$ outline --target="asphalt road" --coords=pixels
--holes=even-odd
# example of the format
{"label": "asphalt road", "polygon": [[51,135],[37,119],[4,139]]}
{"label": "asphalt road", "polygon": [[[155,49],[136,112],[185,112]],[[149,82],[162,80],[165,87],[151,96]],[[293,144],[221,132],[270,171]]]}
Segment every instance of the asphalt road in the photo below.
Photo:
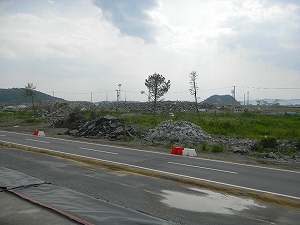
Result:
{"label": "asphalt road", "polygon": [[74,141],[29,135],[24,134],[0,131],[0,141],[22,145],[35,147],[72,155],[104,161],[111,162],[134,167],[144,169],[185,177],[236,187],[248,190],[271,194],[290,198],[300,200],[300,172],[262,167],[247,165],[197,158],[180,156],[118,147]]}
{"label": "asphalt road", "polygon": [[[193,225],[226,224],[230,225],[249,224],[264,225],[268,224],[289,225],[298,224],[300,219],[300,211],[289,208],[282,207],[274,204],[270,204],[256,200],[241,198],[200,189],[185,185],[169,180],[153,178],[130,173],[114,171],[102,168],[88,166],[77,162],[43,154],[32,152],[10,149],[0,148],[0,166],[21,172],[35,178],[43,180],[53,185],[67,188],[83,194],[131,209],[135,210],[170,221],[176,224],[187,225]],[[43,221],[41,217],[36,217],[34,213],[40,214],[41,209],[34,207],[20,207],[24,204],[18,203],[18,205],[4,205],[3,192],[0,196],[0,224],[13,224],[11,223],[3,223],[1,217],[3,209],[8,210],[15,216],[15,221],[21,221],[17,224],[25,224],[25,221],[19,220],[24,217],[30,221],[28,224],[51,224]],[[54,218],[50,215],[52,223],[55,224]],[[6,202],[11,203],[11,197]],[[72,224],[70,223],[65,223],[59,222],[59,224]]]}

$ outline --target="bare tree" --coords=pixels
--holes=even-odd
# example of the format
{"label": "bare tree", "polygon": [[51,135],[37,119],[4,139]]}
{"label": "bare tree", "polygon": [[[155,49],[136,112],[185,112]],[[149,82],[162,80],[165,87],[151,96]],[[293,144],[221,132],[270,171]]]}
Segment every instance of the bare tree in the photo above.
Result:
{"label": "bare tree", "polygon": [[190,94],[194,96],[195,106],[196,113],[198,113],[197,101],[197,97],[198,87],[196,81],[198,76],[196,72],[197,71],[191,71],[193,72],[189,73],[190,80],[190,84],[191,88],[189,89],[190,93]]}
{"label": "bare tree", "polygon": [[33,85],[33,83],[28,83],[26,87],[25,85],[25,95],[26,97],[30,97],[31,98],[32,106],[32,107],[34,111],[34,115],[36,115],[36,108],[34,102],[34,98],[36,97],[36,93],[35,92],[36,86]]}
{"label": "bare tree", "polygon": [[167,93],[170,87],[170,80],[169,80],[166,82],[164,77],[162,75],[155,73],[153,75],[149,75],[148,77],[149,78],[145,80],[145,84],[146,86],[149,90],[149,95],[152,100],[153,98],[154,106],[154,115],[156,114],[156,110],[157,100],[161,97],[166,93]]}

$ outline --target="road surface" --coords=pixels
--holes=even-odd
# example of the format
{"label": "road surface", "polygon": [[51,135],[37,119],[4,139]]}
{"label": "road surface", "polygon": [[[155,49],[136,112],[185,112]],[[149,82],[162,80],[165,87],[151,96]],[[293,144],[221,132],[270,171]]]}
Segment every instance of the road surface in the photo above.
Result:
{"label": "road surface", "polygon": [[247,190],[270,194],[278,196],[291,198],[296,200],[300,200],[300,172],[255,166],[205,159],[153,152],[112,146],[60,139],[55,138],[43,137],[11,132],[0,131],[0,142],[12,143],[20,145],[33,147],[81,157],[119,164],[152,171],[205,181],[239,188]]}
{"label": "road surface", "polygon": [[[119,171],[115,171],[99,167],[93,167],[75,161],[33,152],[2,148],[0,146],[0,167],[10,169],[47,182],[47,183],[59,188],[64,187],[85,195],[130,209],[170,221],[176,224],[187,225],[203,225],[220,224],[237,225],[242,224],[271,225],[278,224],[293,225],[299,223],[300,217],[300,210],[291,208],[247,198],[242,198],[198,188],[188,185],[183,185],[177,182],[170,180],[153,178],[148,176],[141,176],[137,174]],[[10,197],[4,192],[0,192],[0,224],[74,224],[69,222],[56,221],[53,213],[48,216],[44,216],[40,207],[35,205],[28,206],[24,201]],[[78,212],[82,211],[81,203],[78,207]]]}

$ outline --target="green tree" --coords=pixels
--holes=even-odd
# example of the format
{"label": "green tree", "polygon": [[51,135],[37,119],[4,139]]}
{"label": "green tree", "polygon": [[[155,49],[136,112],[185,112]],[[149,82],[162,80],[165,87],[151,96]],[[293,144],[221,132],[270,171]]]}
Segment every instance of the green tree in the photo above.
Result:
{"label": "green tree", "polygon": [[36,108],[34,102],[35,96],[36,98],[36,94],[35,92],[36,86],[33,85],[33,83],[28,83],[26,87],[25,85],[25,94],[23,94],[27,97],[30,97],[31,98],[32,106],[32,107],[34,111],[34,115],[36,115]]}
{"label": "green tree", "polygon": [[157,102],[165,93],[167,93],[170,87],[170,80],[169,80],[166,82],[164,77],[162,75],[155,73],[153,75],[149,75],[148,77],[149,78],[145,80],[145,84],[149,91],[150,98],[153,99],[154,107],[154,115],[156,114]]}
{"label": "green tree", "polygon": [[196,72],[197,71],[191,71],[193,72],[189,73],[190,80],[190,84],[191,88],[189,89],[190,93],[190,94],[194,96],[195,106],[196,113],[198,113],[197,101],[197,97],[198,87],[196,81],[198,76]]}

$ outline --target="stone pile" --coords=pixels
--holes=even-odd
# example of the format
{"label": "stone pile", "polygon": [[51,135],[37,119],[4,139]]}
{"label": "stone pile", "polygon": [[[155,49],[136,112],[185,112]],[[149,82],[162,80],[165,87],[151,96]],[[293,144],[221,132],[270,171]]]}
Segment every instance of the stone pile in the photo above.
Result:
{"label": "stone pile", "polygon": [[[272,149],[263,149],[261,153],[259,148],[260,144],[260,140],[252,140],[247,138],[245,139],[241,139],[236,137],[232,137],[222,136],[224,137],[212,138],[206,143],[211,146],[215,144],[224,146],[225,148],[229,150],[233,153],[242,155],[255,156],[259,162],[267,163],[269,162],[276,163],[281,164],[279,163],[299,164],[300,162],[300,142],[294,141],[281,140],[277,140],[278,146]],[[289,151],[293,152],[289,154],[285,154]]]}
{"label": "stone pile", "polygon": [[112,141],[119,140],[127,140],[134,139],[138,134],[138,132],[133,128],[125,124],[123,120],[115,118],[110,116],[106,116],[106,117],[94,119],[94,120],[84,122],[83,124],[76,124],[69,128],[64,134],[69,135],[71,135],[75,137],[83,137],[96,139],[100,138],[104,138]]}
{"label": "stone pile", "polygon": [[[107,110],[122,110],[136,112],[153,112],[153,102],[133,102],[122,101],[118,102],[100,102],[97,106],[98,109]],[[193,102],[181,101],[158,101],[157,104],[157,113],[181,112],[194,112],[195,110],[195,103]],[[198,110],[209,110],[214,108],[214,105],[212,104],[201,102],[197,104]]]}
{"label": "stone pile", "polygon": [[169,144],[167,143],[183,145],[194,144],[198,144],[206,142],[207,140],[211,138],[209,134],[205,133],[202,128],[190,122],[186,121],[181,121],[173,122],[172,120],[168,120],[161,123],[154,129],[149,130],[149,131],[144,138],[145,141],[161,143],[162,144]]}

